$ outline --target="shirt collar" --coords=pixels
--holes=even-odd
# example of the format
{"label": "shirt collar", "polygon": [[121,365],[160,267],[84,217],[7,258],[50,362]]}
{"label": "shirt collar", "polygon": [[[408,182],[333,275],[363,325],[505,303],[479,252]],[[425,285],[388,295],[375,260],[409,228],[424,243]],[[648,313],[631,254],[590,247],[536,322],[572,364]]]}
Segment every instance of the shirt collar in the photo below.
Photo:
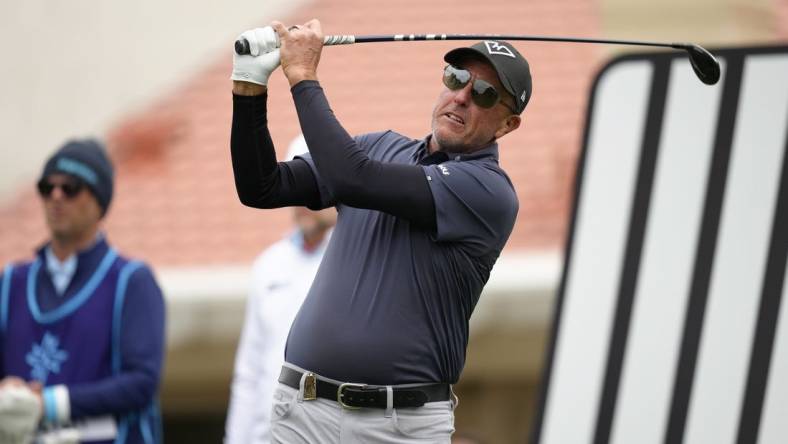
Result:
{"label": "shirt collar", "polygon": [[[86,256],[106,246],[105,234],[99,230],[94,240],[88,247],[71,255],[77,258],[77,260],[81,260]],[[48,251],[51,251],[51,241],[38,248],[37,253],[39,257],[46,261],[46,256]],[[52,251],[53,256],[56,257]]]}
{"label": "shirt collar", "polygon": [[99,231],[96,236],[93,243],[88,247],[80,251],[73,253],[61,262],[54,253],[50,242],[43,246],[38,253],[44,262],[53,284],[58,294],[62,296],[70,284],[79,269],[83,269],[98,258],[94,253],[101,253],[108,248],[105,239],[103,232]]}
{"label": "shirt collar", "polygon": [[417,156],[419,164],[425,165],[438,164],[449,160],[462,161],[490,158],[497,162],[499,158],[497,141],[494,141],[480,149],[470,153],[457,153],[446,151],[438,151],[429,155],[428,148],[431,134],[424,138],[417,148]]}
{"label": "shirt collar", "polygon": [[51,247],[47,247],[45,251],[46,265],[53,282],[58,293],[62,295],[77,270],[77,255],[73,254],[61,262],[53,252]]}

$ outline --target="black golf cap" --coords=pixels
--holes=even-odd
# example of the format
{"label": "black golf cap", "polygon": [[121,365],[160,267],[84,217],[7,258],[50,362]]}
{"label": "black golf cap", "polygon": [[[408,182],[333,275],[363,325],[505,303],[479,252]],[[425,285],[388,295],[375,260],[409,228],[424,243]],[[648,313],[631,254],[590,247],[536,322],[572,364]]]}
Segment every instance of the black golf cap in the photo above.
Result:
{"label": "black golf cap", "polygon": [[447,63],[454,64],[466,57],[480,57],[489,62],[496,71],[503,87],[513,96],[516,102],[515,110],[519,115],[524,110],[531,96],[532,88],[532,81],[528,62],[512,45],[504,41],[485,40],[468,47],[455,48],[444,55],[444,59]]}

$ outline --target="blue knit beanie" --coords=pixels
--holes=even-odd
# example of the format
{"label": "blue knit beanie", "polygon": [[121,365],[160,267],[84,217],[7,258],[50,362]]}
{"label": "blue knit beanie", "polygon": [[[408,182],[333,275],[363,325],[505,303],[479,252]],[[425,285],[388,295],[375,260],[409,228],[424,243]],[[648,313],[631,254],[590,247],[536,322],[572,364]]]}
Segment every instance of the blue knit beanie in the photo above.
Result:
{"label": "blue knit beanie", "polygon": [[102,216],[106,213],[112,198],[114,173],[112,164],[102,143],[94,139],[87,139],[83,140],[72,140],[67,142],[53,154],[45,164],[41,177],[42,179],[50,175],[58,173],[70,175],[84,182],[96,198],[102,210]]}

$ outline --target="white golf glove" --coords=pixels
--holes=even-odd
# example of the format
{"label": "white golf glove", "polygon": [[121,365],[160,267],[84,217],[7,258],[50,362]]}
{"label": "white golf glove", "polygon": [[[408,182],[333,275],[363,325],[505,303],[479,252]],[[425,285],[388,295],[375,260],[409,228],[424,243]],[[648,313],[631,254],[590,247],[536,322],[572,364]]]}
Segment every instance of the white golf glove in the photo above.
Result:
{"label": "white golf glove", "polygon": [[31,390],[24,386],[6,386],[0,389],[0,442],[10,444],[29,444],[33,439],[33,434],[37,427],[42,414],[42,406],[38,397]]}
{"label": "white golf glove", "polygon": [[233,69],[231,77],[232,80],[242,81],[254,83],[265,86],[271,73],[280,65],[279,42],[279,38],[275,31],[270,26],[262,28],[257,28],[243,32],[237,39],[243,38],[249,43],[250,55],[239,55],[233,51]]}

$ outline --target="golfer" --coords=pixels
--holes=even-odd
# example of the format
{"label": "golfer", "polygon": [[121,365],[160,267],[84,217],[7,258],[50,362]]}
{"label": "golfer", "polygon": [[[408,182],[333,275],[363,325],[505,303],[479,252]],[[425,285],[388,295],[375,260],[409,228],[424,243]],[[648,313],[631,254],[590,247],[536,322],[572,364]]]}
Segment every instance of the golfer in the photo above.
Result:
{"label": "golfer", "polygon": [[[470,317],[494,265],[511,232],[518,209],[518,199],[508,176],[499,165],[497,139],[517,129],[531,94],[529,63],[507,42],[486,41],[447,52],[443,66],[436,63],[436,79],[441,68],[444,87],[432,111],[432,132],[418,140],[387,130],[353,137],[347,133],[332,111],[316,75],[324,39],[319,21],[313,20],[303,25],[286,27],[280,23],[244,32],[251,55],[234,55],[231,154],[237,192],[243,204],[257,208],[306,206],[314,210],[337,206],[338,222],[310,291],[292,325],[272,407],[272,441],[280,443],[355,443],[450,442],[456,401],[450,388],[459,378],[464,365]],[[278,164],[267,124],[267,79],[281,62],[310,153]]]}

